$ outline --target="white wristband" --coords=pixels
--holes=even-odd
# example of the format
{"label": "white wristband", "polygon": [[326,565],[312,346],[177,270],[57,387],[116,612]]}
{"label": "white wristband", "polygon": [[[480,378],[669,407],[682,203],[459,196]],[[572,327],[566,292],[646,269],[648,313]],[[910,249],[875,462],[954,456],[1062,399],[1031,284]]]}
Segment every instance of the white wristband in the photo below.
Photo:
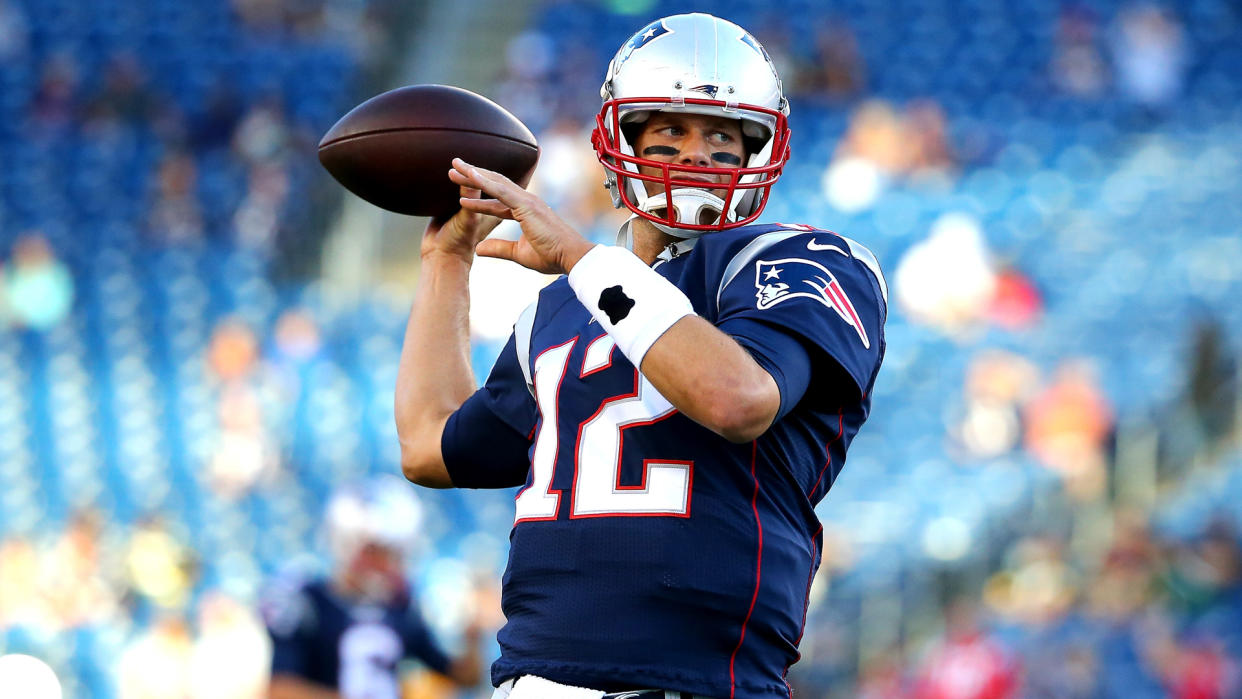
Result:
{"label": "white wristband", "polygon": [[661,276],[628,250],[613,246],[597,245],[578,261],[568,275],[568,282],[580,301],[614,340],[623,353],[636,368],[641,368],[642,359],[656,340],[681,318],[695,313],[689,298],[673,284]]}

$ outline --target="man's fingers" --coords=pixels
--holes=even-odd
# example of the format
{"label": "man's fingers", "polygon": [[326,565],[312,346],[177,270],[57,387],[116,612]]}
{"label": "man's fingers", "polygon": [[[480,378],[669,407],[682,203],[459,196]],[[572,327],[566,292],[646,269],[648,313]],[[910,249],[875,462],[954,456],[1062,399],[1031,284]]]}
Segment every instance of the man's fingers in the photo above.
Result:
{"label": "man's fingers", "polygon": [[511,241],[495,238],[491,239],[485,239],[475,246],[475,253],[480,256],[504,259],[512,261],[515,261],[516,248],[517,244],[516,241]]}
{"label": "man's fingers", "polygon": [[462,196],[459,201],[462,207],[469,211],[488,215],[500,218],[512,220],[514,217],[509,207],[497,200],[493,199],[485,199],[469,198]]}
{"label": "man's fingers", "polygon": [[459,158],[454,158],[452,162],[454,169],[450,171],[450,179],[459,185],[476,187],[499,201],[503,202],[511,208],[517,205],[526,191],[514,183],[502,174],[472,165]]}

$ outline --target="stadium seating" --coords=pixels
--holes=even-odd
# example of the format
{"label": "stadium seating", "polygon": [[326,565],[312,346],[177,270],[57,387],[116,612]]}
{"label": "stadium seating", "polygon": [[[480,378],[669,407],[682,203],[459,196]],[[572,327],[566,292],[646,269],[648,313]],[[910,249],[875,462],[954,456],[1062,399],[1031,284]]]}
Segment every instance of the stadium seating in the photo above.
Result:
{"label": "stadium seating", "polygon": [[[328,36],[264,35],[240,22],[226,0],[186,3],[179,0],[6,0],[25,17],[29,39],[22,59],[5,61],[0,80],[0,253],[27,231],[38,229],[73,276],[76,298],[70,315],[50,330],[0,329],[0,538],[56,530],[80,507],[98,507],[124,531],[154,514],[172,521],[202,566],[195,594],[227,584],[252,590],[297,553],[318,551],[318,512],[333,488],[352,477],[397,469],[391,399],[406,309],[378,296],[343,308],[310,282],[289,282],[272,273],[270,254],[237,238],[233,215],[247,193],[245,168],[226,140],[198,149],[191,125],[208,117],[211,90],[227,82],[241,113],[276,96],[291,124],[317,134],[349,106],[359,67],[349,48]],[[876,386],[873,417],[853,446],[849,464],[818,512],[829,526],[848,535],[856,557],[808,622],[826,624],[829,612],[853,618],[869,590],[894,590],[912,607],[933,594],[928,569],[995,559],[1009,542],[1049,524],[1040,503],[1061,491],[1058,479],[1021,450],[981,463],[965,463],[946,443],[946,419],[959,403],[968,356],[980,347],[1014,348],[1049,373],[1067,355],[1095,360],[1104,392],[1122,421],[1157,415],[1185,395],[1191,323],[1200,316],[1218,319],[1231,337],[1242,337],[1242,248],[1236,226],[1242,218],[1242,84],[1237,79],[1242,43],[1218,27],[1230,10],[1224,0],[1193,0],[1177,6],[1193,57],[1177,108],[1150,120],[1120,99],[1075,100],[1058,93],[1047,80],[1058,6],[1039,1],[911,0],[896,2],[790,0],[778,19],[766,5],[735,0],[677,3],[658,0],[638,16],[608,9],[625,3],[550,2],[537,13],[531,28],[552,38],[557,53],[591,47],[595,63],[581,69],[602,75],[608,53],[648,17],[695,7],[750,25],[800,30],[835,18],[848,20],[867,71],[866,95],[896,102],[928,96],[942,105],[955,143],[981,138],[992,144],[940,188],[898,179],[865,211],[843,215],[828,208],[819,184],[855,103],[794,98],[795,156],[765,216],[824,225],[867,243],[889,270],[944,211],[967,211],[981,219],[990,249],[1028,274],[1044,298],[1043,316],[1030,330],[991,329],[969,340],[951,339],[916,323],[894,307],[887,326],[888,360]],[[270,365],[275,320],[288,309],[305,309],[320,327],[324,347],[314,358],[261,379],[288,383],[279,408],[266,396],[264,433],[273,439],[280,467],[236,497],[222,496],[208,481],[206,464],[220,437],[219,390],[205,356],[219,321],[236,317],[255,331]],[[134,626],[86,625],[53,633],[16,625],[0,633],[0,649],[38,651],[84,696],[112,697],[117,650],[148,621],[138,614]],[[445,493],[429,497],[427,580],[437,576],[435,562],[462,559],[480,541],[503,551],[513,493]],[[161,164],[177,147],[190,147],[198,170],[192,195],[203,215],[203,233],[194,240],[166,240],[150,226]],[[1189,540],[1223,509],[1242,528],[1242,467],[1236,457],[1207,484],[1188,488],[1158,520],[1163,535]],[[134,121],[92,122],[84,105],[117,55],[134,56],[160,105]],[[59,60],[73,65],[75,99],[65,120],[36,116],[45,69]],[[948,563],[929,554],[926,533],[947,518],[959,523],[969,547]],[[291,169],[291,201],[306,196],[313,153],[299,152]],[[557,97],[588,120],[598,104],[575,92]],[[1087,2],[1099,18],[1113,17],[1126,6],[1118,0]],[[476,374],[484,375],[499,346],[476,349]],[[169,138],[170,119],[188,133]]]}

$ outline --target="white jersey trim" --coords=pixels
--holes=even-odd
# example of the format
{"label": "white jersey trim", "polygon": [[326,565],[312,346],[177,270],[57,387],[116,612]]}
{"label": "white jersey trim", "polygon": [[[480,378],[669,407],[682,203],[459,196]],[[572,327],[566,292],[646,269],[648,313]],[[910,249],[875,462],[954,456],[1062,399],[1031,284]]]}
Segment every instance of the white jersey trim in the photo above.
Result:
{"label": "white jersey trim", "polygon": [[518,362],[525,379],[527,390],[534,396],[534,386],[530,364],[530,345],[534,321],[538,304],[538,298],[526,307],[519,316],[514,326],[515,348]]}

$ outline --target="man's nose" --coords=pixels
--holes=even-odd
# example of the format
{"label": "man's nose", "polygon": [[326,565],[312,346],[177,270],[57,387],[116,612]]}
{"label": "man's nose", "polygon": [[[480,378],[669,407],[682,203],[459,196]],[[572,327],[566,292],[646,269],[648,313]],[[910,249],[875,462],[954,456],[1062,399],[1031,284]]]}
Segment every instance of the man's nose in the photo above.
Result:
{"label": "man's nose", "polygon": [[680,149],[680,164],[700,167],[706,167],[711,165],[710,152],[710,145],[705,137],[691,135],[684,139]]}

